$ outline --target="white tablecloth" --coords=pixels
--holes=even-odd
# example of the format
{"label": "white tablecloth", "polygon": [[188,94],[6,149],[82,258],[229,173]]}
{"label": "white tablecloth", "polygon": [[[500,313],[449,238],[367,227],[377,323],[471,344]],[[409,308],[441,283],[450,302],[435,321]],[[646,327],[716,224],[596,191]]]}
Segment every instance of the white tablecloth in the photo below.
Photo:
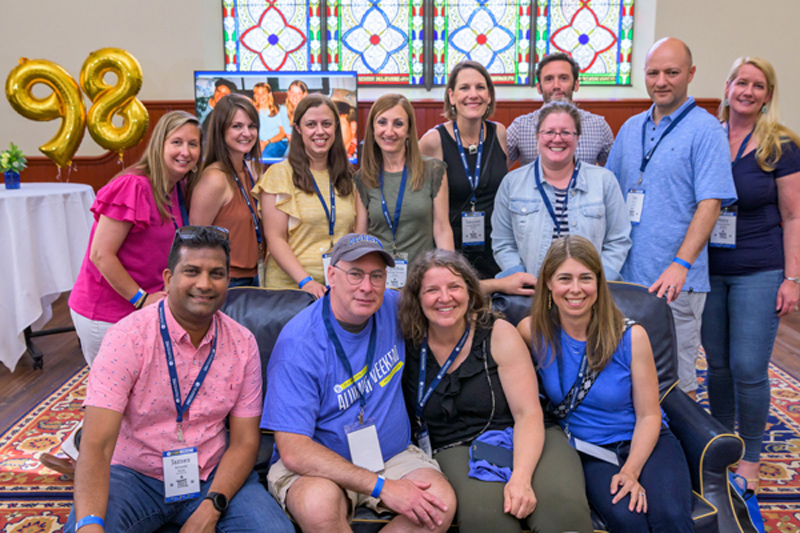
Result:
{"label": "white tablecloth", "polygon": [[90,209],[95,197],[92,187],[84,184],[56,183],[23,183],[19,190],[0,189],[0,361],[12,371],[25,352],[24,331],[29,325],[38,330],[52,318],[51,305],[61,293],[71,290],[77,278],[87,247],[93,219]]}

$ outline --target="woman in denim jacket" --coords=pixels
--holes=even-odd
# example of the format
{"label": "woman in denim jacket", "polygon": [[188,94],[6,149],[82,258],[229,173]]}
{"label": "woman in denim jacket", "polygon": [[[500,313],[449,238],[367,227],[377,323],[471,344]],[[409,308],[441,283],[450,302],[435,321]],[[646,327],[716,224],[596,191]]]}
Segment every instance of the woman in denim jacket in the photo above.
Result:
{"label": "woman in denim jacket", "polygon": [[568,102],[553,101],[543,107],[540,114],[537,134],[540,157],[533,163],[507,174],[499,188],[492,217],[492,237],[494,258],[502,270],[498,277],[522,271],[537,274],[553,239],[572,234],[584,237],[591,241],[601,255],[606,277],[611,280],[621,279],[619,273],[631,246],[629,216],[617,180],[611,172],[601,167],[576,161],[574,156],[581,130],[580,116],[576,108]]}

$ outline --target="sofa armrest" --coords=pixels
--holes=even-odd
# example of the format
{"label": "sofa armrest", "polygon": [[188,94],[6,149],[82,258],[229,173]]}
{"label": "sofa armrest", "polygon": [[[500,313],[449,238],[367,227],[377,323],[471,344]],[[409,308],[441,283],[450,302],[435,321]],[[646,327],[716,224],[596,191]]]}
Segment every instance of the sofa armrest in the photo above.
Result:
{"label": "sofa armrest", "polygon": [[739,531],[729,494],[728,481],[728,467],[742,457],[744,444],[740,437],[731,433],[700,406],[681,390],[671,390],[661,402],[661,406],[668,417],[670,428],[682,444],[689,466],[694,490],[718,510],[718,523],[720,531]]}

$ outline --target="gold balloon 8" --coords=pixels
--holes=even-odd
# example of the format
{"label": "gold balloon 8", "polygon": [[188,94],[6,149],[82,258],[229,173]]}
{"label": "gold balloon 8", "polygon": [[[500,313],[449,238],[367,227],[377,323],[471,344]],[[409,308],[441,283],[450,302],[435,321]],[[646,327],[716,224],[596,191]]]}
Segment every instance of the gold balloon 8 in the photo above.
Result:
{"label": "gold balloon 8", "polygon": [[[98,144],[106,149],[119,152],[136,145],[143,137],[147,129],[149,117],[146,108],[136,97],[142,85],[142,70],[137,60],[126,51],[116,48],[104,48],[91,53],[82,66],[80,77],[80,84],[93,103],[87,114],[89,133]],[[117,77],[115,85],[108,85],[103,78],[107,72],[113,73]],[[123,119],[123,126],[118,127],[111,121],[115,114]]]}
{"label": "gold balloon 8", "polygon": [[[86,114],[83,99],[78,85],[66,70],[54,63],[46,60],[32,60],[21,58],[18,65],[11,72],[6,80],[5,93],[12,107],[19,113],[29,119],[40,121],[48,121],[63,118],[55,137],[40,147],[39,150],[61,168],[68,167],[83,137]],[[53,92],[40,99],[33,95],[32,87],[38,83],[47,85]]]}

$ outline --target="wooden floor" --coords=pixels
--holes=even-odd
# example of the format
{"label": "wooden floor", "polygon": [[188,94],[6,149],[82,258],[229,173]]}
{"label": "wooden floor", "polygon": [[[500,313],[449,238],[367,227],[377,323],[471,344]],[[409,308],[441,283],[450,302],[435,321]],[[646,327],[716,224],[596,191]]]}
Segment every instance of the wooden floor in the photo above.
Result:
{"label": "wooden floor", "polygon": [[[44,370],[34,370],[31,358],[27,355],[23,356],[13,373],[0,363],[0,432],[3,432],[46,396],[70,377],[84,365],[84,360],[78,344],[77,335],[73,332],[35,338],[35,342],[44,354]],[[774,348],[772,361],[796,378],[800,380],[800,314],[795,313],[782,319]],[[47,328],[71,326],[71,321],[64,294],[53,306],[54,316]]]}

